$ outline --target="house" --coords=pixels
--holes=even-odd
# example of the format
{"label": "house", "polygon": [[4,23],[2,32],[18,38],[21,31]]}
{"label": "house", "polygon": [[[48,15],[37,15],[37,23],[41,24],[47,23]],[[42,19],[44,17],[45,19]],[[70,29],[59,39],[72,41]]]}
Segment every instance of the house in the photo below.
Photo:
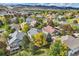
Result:
{"label": "house", "polygon": [[17,17],[15,17],[11,19],[10,18],[9,23],[13,24],[11,23],[18,23]]}
{"label": "house", "polygon": [[43,32],[47,34],[50,33],[51,34],[56,30],[54,28],[48,25],[49,26],[47,26],[43,28],[42,29]]}
{"label": "house", "polygon": [[32,28],[27,32],[29,37],[31,40],[32,42],[33,40],[32,36],[40,32],[39,30],[35,28]]}
{"label": "house", "polygon": [[62,36],[61,39],[62,42],[64,42],[69,39],[69,40],[72,39],[76,39],[72,36],[68,35],[64,36]]}
{"label": "house", "polygon": [[29,24],[29,25],[34,27],[35,23],[36,25],[36,20],[31,18],[32,17],[28,17],[27,19],[26,17],[26,23]]}
{"label": "house", "polygon": [[16,24],[11,24],[9,25],[12,30],[19,30],[20,28],[20,26]]}
{"label": "house", "polygon": [[0,29],[0,33],[3,33],[5,30],[6,29]]}
{"label": "house", "polygon": [[58,17],[59,22],[60,21],[66,21],[66,18],[64,16],[60,15]]}
{"label": "house", "polygon": [[43,23],[48,23],[47,19],[48,21],[48,19],[45,18],[43,21]]}
{"label": "house", "polygon": [[79,51],[79,38],[75,38],[71,36],[67,35],[66,36],[62,36],[61,39],[61,41],[67,45],[69,49],[68,53],[69,57],[70,55],[74,55],[75,53]]}
{"label": "house", "polygon": [[10,36],[8,42],[8,46],[10,47],[10,51],[14,51],[20,48],[19,46],[20,42],[23,38],[25,34],[25,33],[17,31],[13,32],[15,33],[10,34]]}
{"label": "house", "polygon": [[77,38],[79,37],[79,33],[73,33],[73,36]]}
{"label": "house", "polygon": [[79,14],[78,14],[74,16],[76,17],[74,18],[79,18]]}
{"label": "house", "polygon": [[39,14],[37,14],[36,17],[39,18],[43,18],[43,16]]}
{"label": "house", "polygon": [[36,19],[32,19],[31,17],[27,17],[29,18],[26,18],[26,22],[27,24],[31,24],[32,21]]}

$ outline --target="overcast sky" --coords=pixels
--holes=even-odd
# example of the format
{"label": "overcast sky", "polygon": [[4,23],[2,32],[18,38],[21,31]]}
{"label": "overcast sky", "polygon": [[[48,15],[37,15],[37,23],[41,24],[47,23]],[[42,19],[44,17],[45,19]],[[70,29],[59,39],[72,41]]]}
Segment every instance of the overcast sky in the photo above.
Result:
{"label": "overcast sky", "polygon": [[43,2],[50,3],[63,3],[61,2],[65,3],[69,3],[67,2],[71,3],[75,3],[75,2],[79,3],[79,0],[0,0],[0,3],[45,3]]}

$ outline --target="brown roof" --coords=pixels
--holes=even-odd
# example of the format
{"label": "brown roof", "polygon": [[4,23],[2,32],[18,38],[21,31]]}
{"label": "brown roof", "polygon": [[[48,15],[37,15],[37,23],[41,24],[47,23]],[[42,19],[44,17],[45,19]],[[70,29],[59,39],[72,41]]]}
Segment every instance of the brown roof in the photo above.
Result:
{"label": "brown roof", "polygon": [[56,30],[52,27],[48,25],[49,26],[44,27],[43,30],[49,33],[51,33],[55,31]]}

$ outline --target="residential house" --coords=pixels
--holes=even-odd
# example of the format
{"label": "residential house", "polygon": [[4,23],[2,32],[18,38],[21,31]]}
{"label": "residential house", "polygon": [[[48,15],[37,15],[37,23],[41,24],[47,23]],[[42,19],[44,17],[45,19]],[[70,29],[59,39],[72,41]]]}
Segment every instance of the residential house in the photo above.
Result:
{"label": "residential house", "polygon": [[16,50],[20,48],[20,44],[19,46],[21,40],[22,40],[25,34],[25,33],[17,31],[13,32],[15,33],[10,34],[9,40],[8,41],[8,45],[10,48],[10,50],[11,52]]}
{"label": "residential house", "polygon": [[59,22],[60,21],[66,21],[66,18],[64,16],[60,15],[58,17]]}
{"label": "residential house", "polygon": [[76,39],[77,38],[79,37],[79,33],[73,33],[73,35]]}
{"label": "residential house", "polygon": [[47,34],[50,33],[51,34],[56,30],[54,28],[48,25],[49,26],[47,26],[43,28],[42,29],[43,32]]}
{"label": "residential house", "polygon": [[79,14],[78,14],[74,16],[76,17],[74,18],[79,18]]}
{"label": "residential house", "polygon": [[11,23],[18,23],[17,17],[15,17],[11,19],[10,18],[9,23],[13,24]]}
{"label": "residential house", "polygon": [[5,30],[6,29],[0,29],[0,33],[3,33]]}
{"label": "residential house", "polygon": [[71,36],[67,35],[66,36],[62,36],[61,39],[61,41],[67,45],[69,49],[68,54],[68,56],[73,55],[77,52],[79,51],[79,38],[75,38]]}
{"label": "residential house", "polygon": [[39,14],[37,14],[36,17],[39,18],[43,18],[43,16]]}
{"label": "residential house", "polygon": [[35,25],[37,21],[36,20],[31,18],[32,17],[28,17],[27,19],[26,17],[26,23],[33,27],[35,26],[33,25]]}
{"label": "residential house", "polygon": [[20,26],[16,24],[11,24],[9,25],[12,30],[19,30],[20,28]]}
{"label": "residential house", "polygon": [[46,17],[43,21],[43,23],[48,23]]}
{"label": "residential house", "polygon": [[27,32],[31,42],[32,40],[33,42],[33,40],[32,36],[40,32],[39,30],[35,28],[32,28]]}

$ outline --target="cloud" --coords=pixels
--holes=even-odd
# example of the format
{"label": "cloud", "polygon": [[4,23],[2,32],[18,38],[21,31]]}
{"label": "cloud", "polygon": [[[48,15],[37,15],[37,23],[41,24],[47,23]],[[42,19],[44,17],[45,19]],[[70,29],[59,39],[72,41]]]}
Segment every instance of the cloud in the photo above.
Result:
{"label": "cloud", "polygon": [[79,3],[79,0],[0,0],[0,3]]}

